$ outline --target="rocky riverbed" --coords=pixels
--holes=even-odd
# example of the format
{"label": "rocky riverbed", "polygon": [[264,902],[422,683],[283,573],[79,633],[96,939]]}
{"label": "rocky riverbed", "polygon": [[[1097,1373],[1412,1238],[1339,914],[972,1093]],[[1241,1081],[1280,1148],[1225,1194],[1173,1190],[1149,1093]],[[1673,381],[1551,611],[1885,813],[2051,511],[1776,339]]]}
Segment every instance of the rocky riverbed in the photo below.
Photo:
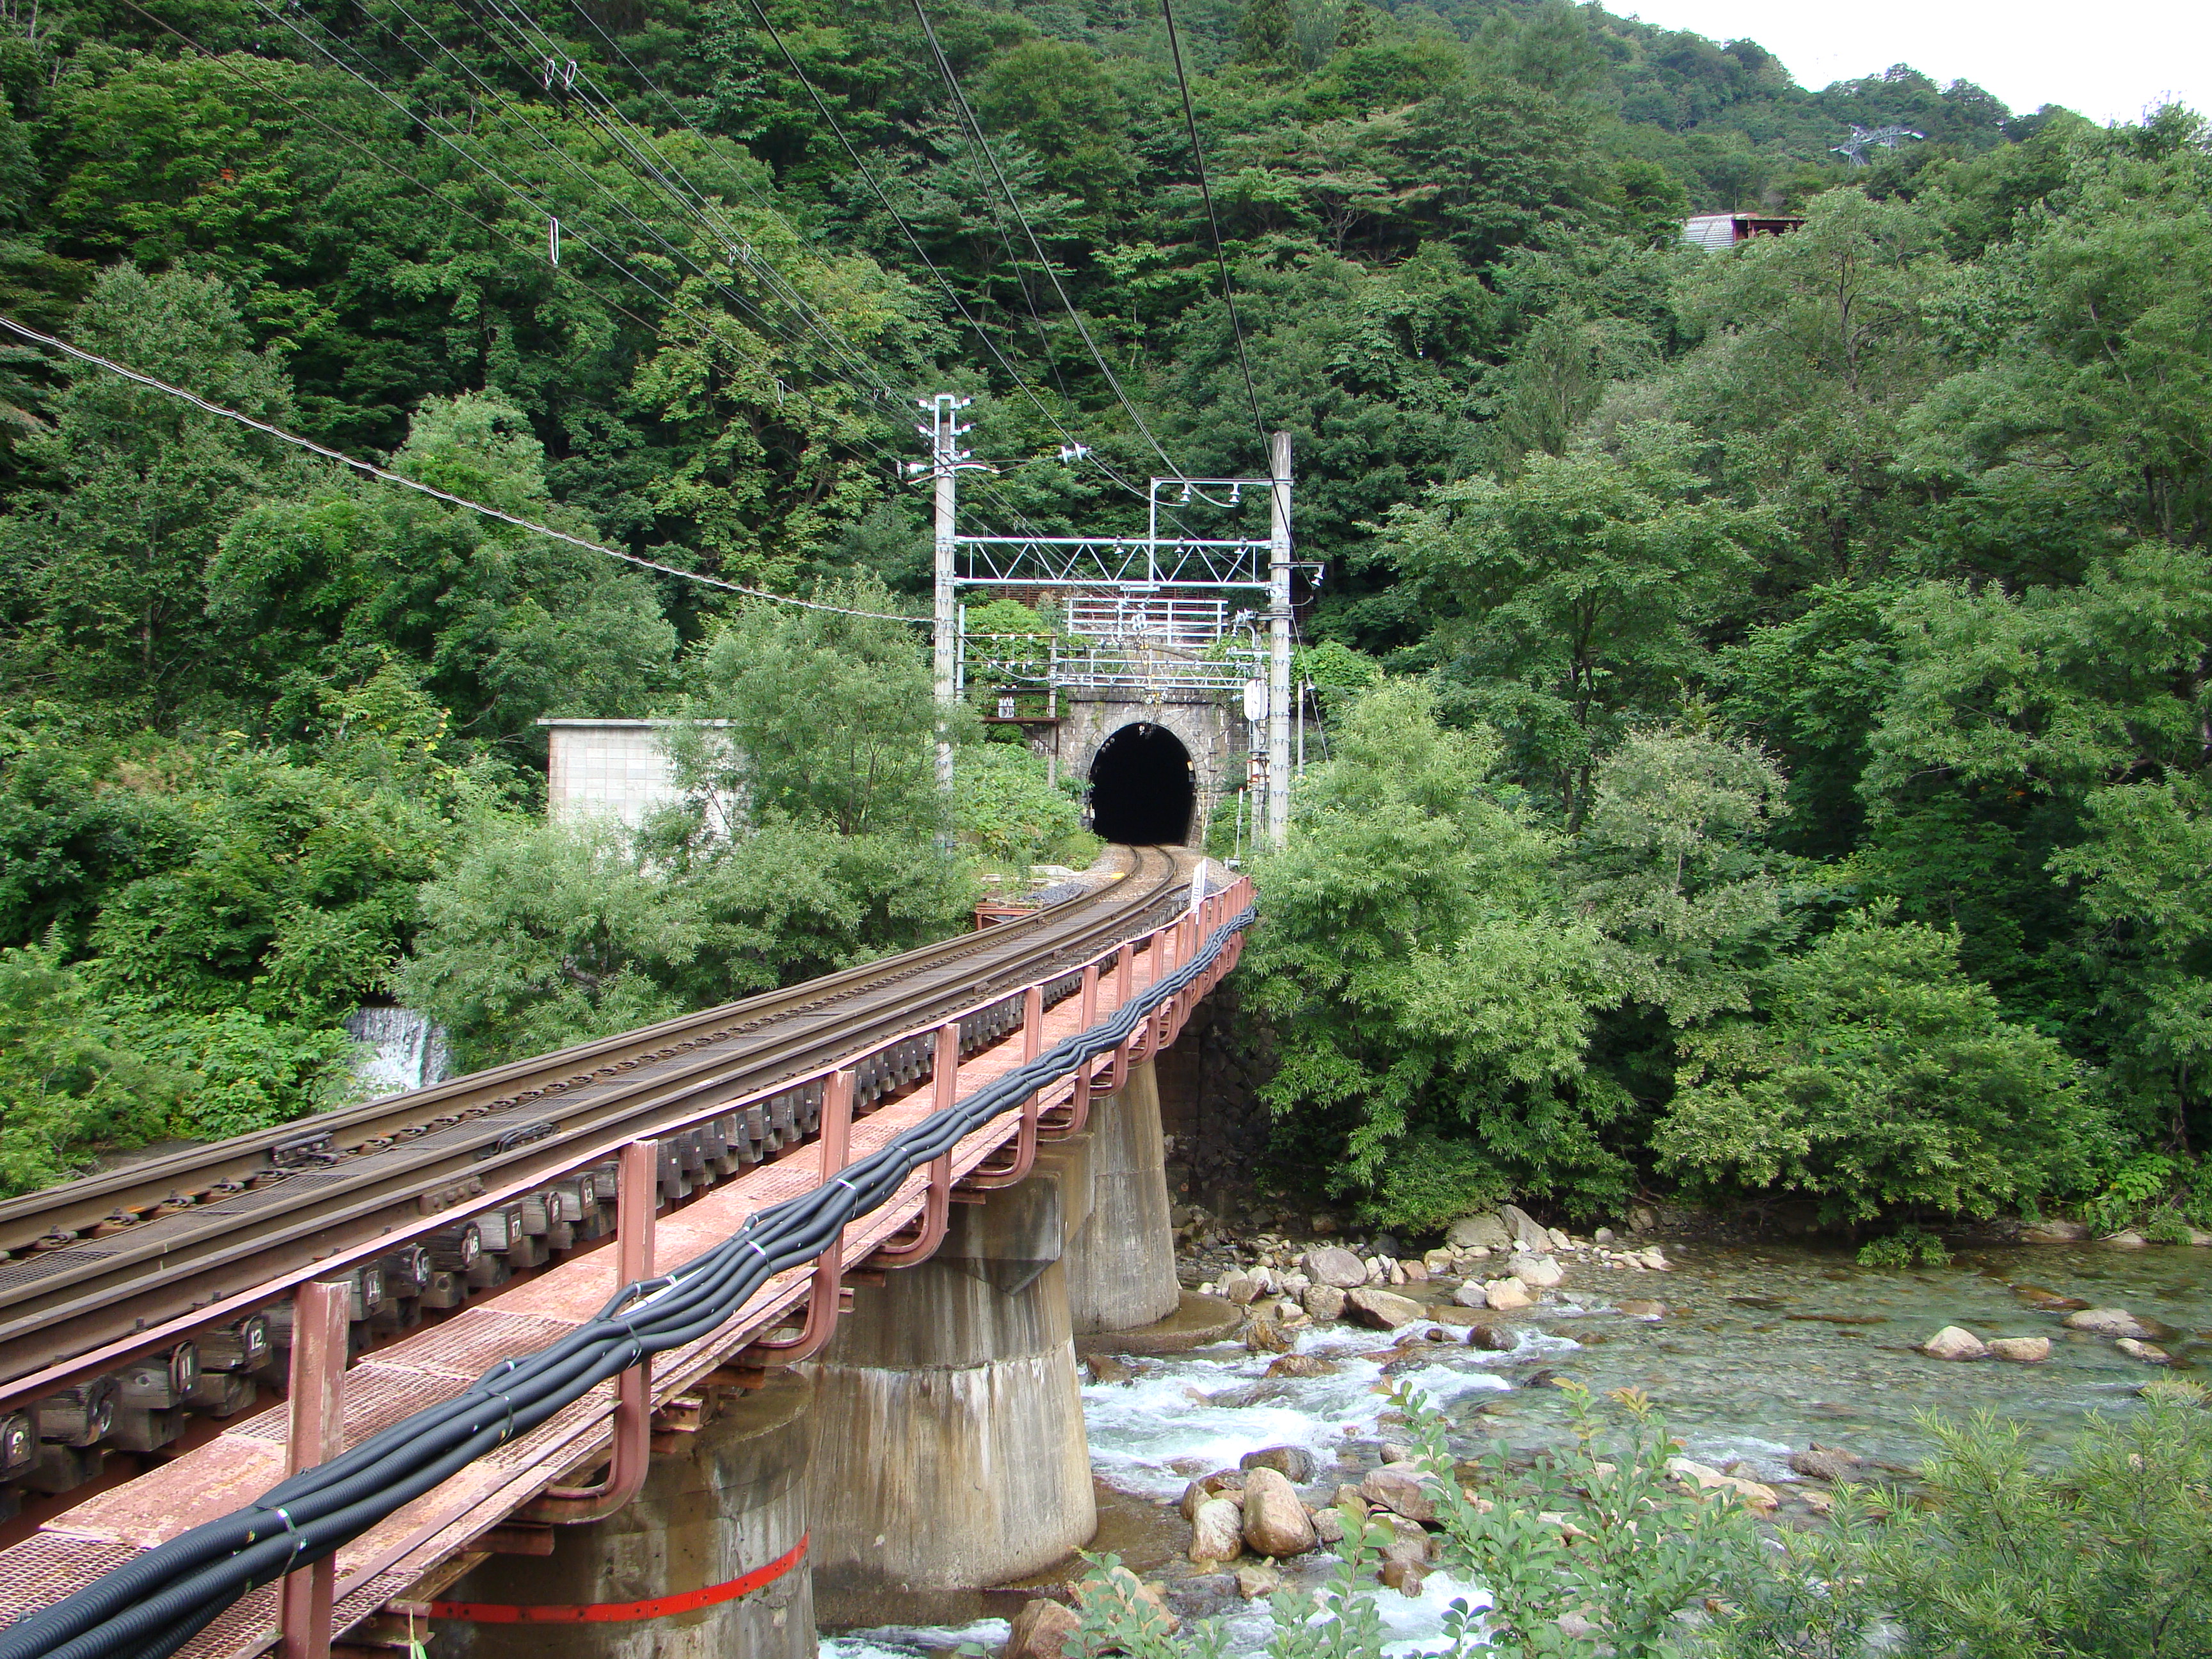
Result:
{"label": "rocky riverbed", "polygon": [[[1177,1617],[1225,1620],[1233,1650],[1262,1646],[1270,1624],[1264,1595],[1278,1583],[1317,1583],[1331,1568],[1332,1516],[1353,1503],[1399,1531],[1384,1617],[1402,1652],[1435,1644],[1451,1599],[1481,1591],[1431,1571],[1418,1483],[1387,1393],[1411,1382],[1443,1411],[1456,1457],[1499,1443],[1526,1453],[1565,1434],[1567,1379],[1602,1392],[1634,1386],[1652,1397],[1684,1445],[1680,1479],[1752,1504],[1778,1525],[1814,1524],[1835,1479],[1905,1478],[1928,1449],[1922,1413],[1987,1409],[2021,1423],[2032,1441],[2056,1451],[2092,1413],[2128,1410],[2147,1380],[2191,1374],[2212,1356],[2212,1249],[2069,1240],[1963,1249],[1948,1267],[1889,1272],[1862,1268],[1846,1250],[1658,1237],[1648,1212],[1585,1237],[1555,1231],[1510,1208],[1464,1222],[1433,1247],[1291,1227],[1233,1234],[1201,1212],[1180,1212],[1184,1283],[1221,1313],[1185,1322],[1222,1331],[1223,1339],[1179,1354],[1091,1352],[1085,1398],[1103,1520],[1097,1549],[1115,1551]],[[877,1659],[956,1645],[946,1628],[920,1626],[833,1638],[834,1659]],[[1030,1599],[1062,1599],[1079,1565],[925,1617],[1014,1614]],[[987,1619],[961,1638],[1006,1645],[1008,1626]],[[1032,1650],[1052,1629],[1035,1614],[1019,1634]]]}

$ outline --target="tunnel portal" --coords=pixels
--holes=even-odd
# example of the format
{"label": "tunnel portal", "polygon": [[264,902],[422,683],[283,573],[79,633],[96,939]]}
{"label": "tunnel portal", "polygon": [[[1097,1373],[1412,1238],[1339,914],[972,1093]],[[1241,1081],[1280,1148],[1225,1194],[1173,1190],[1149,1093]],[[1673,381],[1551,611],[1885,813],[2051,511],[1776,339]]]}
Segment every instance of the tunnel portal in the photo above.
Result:
{"label": "tunnel portal", "polygon": [[1190,838],[1194,805],[1193,759],[1182,741],[1161,726],[1141,722],[1116,729],[1099,747],[1091,769],[1092,823],[1095,833],[1109,842],[1148,845],[1178,845]]}

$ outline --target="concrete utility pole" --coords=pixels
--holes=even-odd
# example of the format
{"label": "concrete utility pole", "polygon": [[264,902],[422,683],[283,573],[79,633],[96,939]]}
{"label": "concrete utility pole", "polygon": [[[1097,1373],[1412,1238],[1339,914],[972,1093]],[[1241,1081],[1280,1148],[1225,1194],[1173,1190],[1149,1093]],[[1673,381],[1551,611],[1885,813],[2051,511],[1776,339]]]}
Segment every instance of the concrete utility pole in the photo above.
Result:
{"label": "concrete utility pole", "polygon": [[[969,453],[959,450],[957,440],[973,428],[957,422],[957,412],[968,407],[972,400],[942,392],[918,405],[932,414],[932,424],[915,429],[932,441],[932,460],[926,465],[934,481],[933,690],[939,705],[949,708],[956,700],[959,648],[956,576],[957,474]],[[937,774],[939,787],[949,790],[952,782],[952,751],[947,728],[940,725],[937,749]],[[922,464],[910,464],[911,471],[924,471]]]}
{"label": "concrete utility pole", "polygon": [[1291,440],[1288,431],[1273,434],[1270,445],[1271,548],[1269,598],[1270,647],[1267,708],[1267,830],[1270,845],[1280,848],[1286,841],[1292,771],[1291,750],[1291,557],[1290,521],[1291,483]]}

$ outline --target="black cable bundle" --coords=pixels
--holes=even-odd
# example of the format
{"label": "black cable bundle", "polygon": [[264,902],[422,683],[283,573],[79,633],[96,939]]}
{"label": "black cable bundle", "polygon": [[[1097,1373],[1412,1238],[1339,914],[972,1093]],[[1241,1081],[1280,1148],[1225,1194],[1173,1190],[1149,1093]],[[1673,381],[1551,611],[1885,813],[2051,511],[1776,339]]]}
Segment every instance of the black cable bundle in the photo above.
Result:
{"label": "black cable bundle", "polygon": [[166,1659],[246,1594],[328,1555],[476,1460],[536,1425],[645,1357],[704,1338],[726,1323],[770,1276],[817,1258],[851,1221],[887,1203],[909,1175],[1060,1075],[1118,1047],[1154,1011],[1207,970],[1256,913],[1249,907],[1213,932],[1193,959],[1134,997],[1103,1024],[1077,1035],[893,1139],[817,1188],[753,1215],[736,1234],[671,1274],[622,1288],[592,1322],[532,1356],[500,1363],[457,1397],[404,1419],[332,1459],[283,1481],[248,1507],[180,1534],[65,1598],[0,1631],[0,1659]]}

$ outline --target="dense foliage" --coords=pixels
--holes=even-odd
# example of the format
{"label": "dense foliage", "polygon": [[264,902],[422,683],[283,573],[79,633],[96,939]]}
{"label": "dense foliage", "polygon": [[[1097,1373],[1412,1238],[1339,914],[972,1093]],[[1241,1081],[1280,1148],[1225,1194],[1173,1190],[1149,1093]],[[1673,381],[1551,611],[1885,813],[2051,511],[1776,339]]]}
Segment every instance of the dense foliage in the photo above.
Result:
{"label": "dense foliage", "polygon": [[[1262,426],[1295,435],[1299,538],[1330,574],[1301,599],[1303,667],[1332,723],[1272,886],[1260,1002],[1284,1034],[1286,1150],[1407,1222],[1510,1187],[1595,1208],[1654,1180],[1719,1190],[1792,1183],[1838,1216],[1981,1210],[2081,1191],[2105,1213],[2205,1190],[2206,860],[2212,248],[2203,131],[2179,110],[2108,132],[1899,69],[1810,92],[1752,41],[1712,42],[1558,0],[1194,0],[1176,12],[1211,201],[1200,185],[1164,15],[1121,1],[843,4],[803,0],[468,8],[365,0],[187,0],[152,11],[65,2],[0,18],[0,312],[429,484],[683,572],[912,607],[930,568],[911,399],[944,388],[974,396],[969,525],[1136,531],[1146,472],[1249,472]],[[726,592],[361,478],[103,371],[0,348],[0,915],[6,1182],[51,1180],[103,1144],[281,1120],[344,1086],[339,1018],[365,999],[417,997],[486,1060],[816,971],[951,925],[976,860],[1006,867],[1080,853],[1070,798],[1019,746],[958,729],[960,791],[935,799],[927,679],[904,625],[740,610]],[[543,717],[688,713],[690,809],[632,835],[544,825]],[[1803,214],[1802,229],[1717,256],[1681,246],[1679,219],[1713,210]],[[1853,125],[1924,135],[1848,156]],[[1231,331],[1215,266],[1217,223],[1245,338]]]}

